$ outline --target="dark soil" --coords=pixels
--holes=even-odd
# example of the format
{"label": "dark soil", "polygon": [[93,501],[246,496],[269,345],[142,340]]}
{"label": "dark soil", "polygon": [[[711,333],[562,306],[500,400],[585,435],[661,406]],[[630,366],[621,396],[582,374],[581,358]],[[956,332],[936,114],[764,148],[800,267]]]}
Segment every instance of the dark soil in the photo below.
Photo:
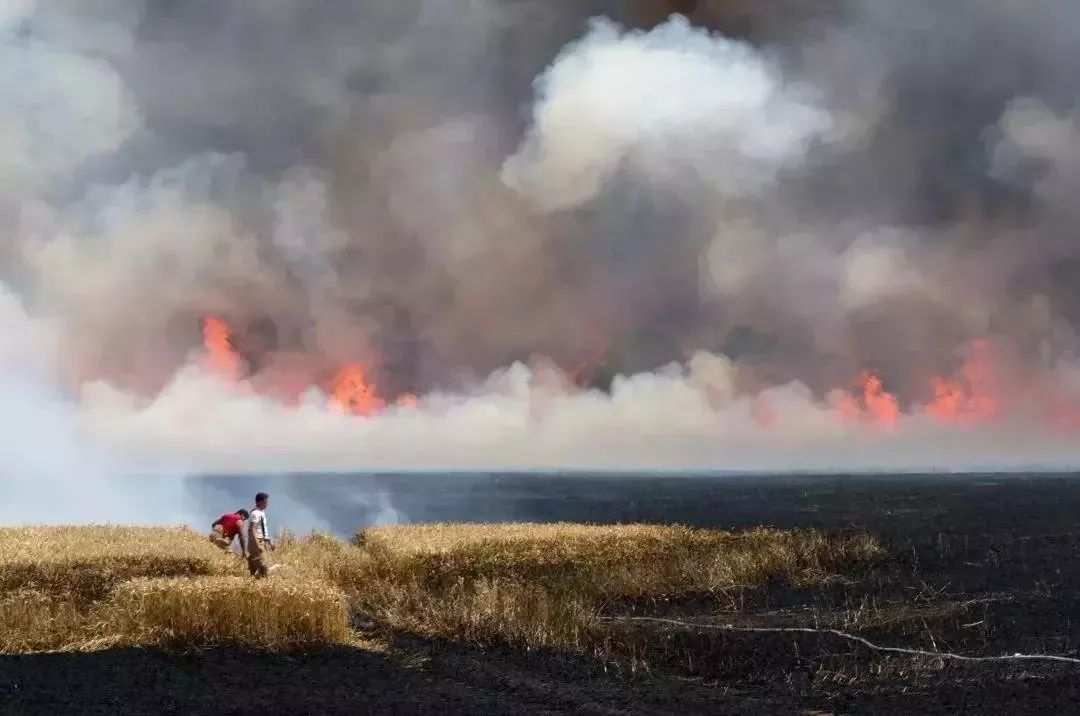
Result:
{"label": "dark soil", "polygon": [[0,713],[5,714],[279,714],[446,713],[497,714],[670,714],[692,712],[705,706],[731,713],[755,713],[766,702],[750,694],[742,695],[702,684],[684,683],[668,675],[638,680],[606,673],[596,660],[580,656],[475,650],[408,639],[392,639],[390,643],[372,644],[378,651],[362,648],[327,648],[300,654],[264,653],[232,649],[213,649],[182,653],[125,648],[87,654],[62,653],[0,657]]}
{"label": "dark soil", "polygon": [[[469,477],[467,501],[481,506],[475,520],[503,519],[674,522],[731,527],[758,525],[869,530],[881,539],[890,557],[822,588],[805,589],[782,584],[710,595],[675,603],[641,602],[609,605],[602,630],[595,635],[595,655],[471,648],[395,635],[372,636],[370,644],[290,655],[219,649],[180,654],[149,650],[0,657],[0,713],[245,713],[255,710],[282,713],[614,713],[671,714],[716,713],[971,713],[975,714],[1070,713],[1080,712],[1080,667],[1042,663],[964,664],[940,659],[880,654],[829,635],[719,632],[707,625],[834,628],[886,645],[982,656],[1022,652],[1080,656],[1080,479],[1070,476],[980,476],[661,479],[576,477],[492,477],[486,484]],[[441,482],[441,494],[421,478],[404,492],[428,490],[429,505],[453,504],[452,490]],[[627,615],[676,617],[692,626],[676,627],[624,621]],[[424,515],[426,519],[462,519],[460,504],[449,514]],[[478,494],[505,498],[477,501]]]}

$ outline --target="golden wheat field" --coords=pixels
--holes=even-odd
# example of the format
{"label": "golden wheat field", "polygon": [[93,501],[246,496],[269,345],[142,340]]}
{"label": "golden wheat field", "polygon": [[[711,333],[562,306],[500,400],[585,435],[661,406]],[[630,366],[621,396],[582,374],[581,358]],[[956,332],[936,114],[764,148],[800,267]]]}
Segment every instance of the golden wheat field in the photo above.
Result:
{"label": "golden wheat field", "polygon": [[78,602],[89,602],[104,598],[120,582],[138,577],[200,576],[231,573],[240,563],[208,543],[207,539],[186,528],[74,526],[61,527],[0,528],[0,593],[16,589],[28,589],[70,598]]}
{"label": "golden wheat field", "polygon": [[266,580],[251,580],[240,557],[222,552],[200,534],[185,528],[102,527],[0,528],[0,652],[59,649],[86,650],[121,644],[180,646],[240,644],[271,648],[348,642],[350,619],[361,615],[386,628],[461,641],[580,648],[589,645],[600,609],[611,600],[657,597],[678,598],[779,579],[810,585],[879,554],[878,544],[868,535],[830,536],[812,531],[789,532],[763,529],[737,533],[655,525],[598,526],[571,524],[436,524],[365,529],[351,543],[325,534],[283,538],[273,558],[282,566]]}

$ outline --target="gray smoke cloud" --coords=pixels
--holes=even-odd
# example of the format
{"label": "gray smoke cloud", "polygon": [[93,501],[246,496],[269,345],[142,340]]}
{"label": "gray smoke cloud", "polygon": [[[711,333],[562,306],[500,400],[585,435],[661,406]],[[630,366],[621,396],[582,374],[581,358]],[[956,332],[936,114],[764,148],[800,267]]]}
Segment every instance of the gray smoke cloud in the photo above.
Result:
{"label": "gray smoke cloud", "polygon": [[[102,456],[35,466],[35,448],[4,455],[9,474],[56,476],[144,471],[587,467],[647,469],[995,466],[1076,463],[1071,431],[1079,403],[1074,192],[1079,182],[1075,10],[1062,0],[931,3],[847,2],[811,14],[796,2],[738,13],[725,4],[669,3],[564,3],[438,0],[371,2],[34,2],[23,0],[0,9],[0,219],[2,356],[15,355],[0,382],[12,395],[3,419],[40,437]],[[935,378],[988,383],[963,366],[977,338],[991,341],[1000,423],[973,427],[940,423],[926,406],[944,395]],[[385,399],[412,392],[420,403],[367,418],[339,414],[324,393],[339,367],[362,362]],[[892,428],[837,419],[866,368],[897,398]],[[237,383],[201,368],[203,319],[225,319],[244,371]],[[962,414],[972,399],[952,398]]]}

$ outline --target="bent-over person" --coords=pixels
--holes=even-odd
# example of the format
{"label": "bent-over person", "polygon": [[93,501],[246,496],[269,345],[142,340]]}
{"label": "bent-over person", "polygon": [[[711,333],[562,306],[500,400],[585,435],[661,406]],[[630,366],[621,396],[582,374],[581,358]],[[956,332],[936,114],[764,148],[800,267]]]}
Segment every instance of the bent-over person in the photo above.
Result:
{"label": "bent-over person", "polygon": [[210,541],[217,546],[226,551],[230,551],[235,538],[239,543],[241,554],[246,556],[247,552],[243,528],[243,524],[249,517],[248,510],[241,509],[235,512],[224,514],[211,524]]}

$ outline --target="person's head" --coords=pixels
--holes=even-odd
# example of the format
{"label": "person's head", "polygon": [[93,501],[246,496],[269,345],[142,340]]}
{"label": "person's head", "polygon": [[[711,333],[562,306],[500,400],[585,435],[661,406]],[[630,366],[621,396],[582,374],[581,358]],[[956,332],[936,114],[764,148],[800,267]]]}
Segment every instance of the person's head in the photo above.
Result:
{"label": "person's head", "polygon": [[269,497],[265,492],[258,492],[255,497],[255,505],[258,509],[262,510],[267,508]]}
{"label": "person's head", "polygon": [[249,512],[245,509],[240,509],[235,513],[243,520],[247,520],[249,516]]}

